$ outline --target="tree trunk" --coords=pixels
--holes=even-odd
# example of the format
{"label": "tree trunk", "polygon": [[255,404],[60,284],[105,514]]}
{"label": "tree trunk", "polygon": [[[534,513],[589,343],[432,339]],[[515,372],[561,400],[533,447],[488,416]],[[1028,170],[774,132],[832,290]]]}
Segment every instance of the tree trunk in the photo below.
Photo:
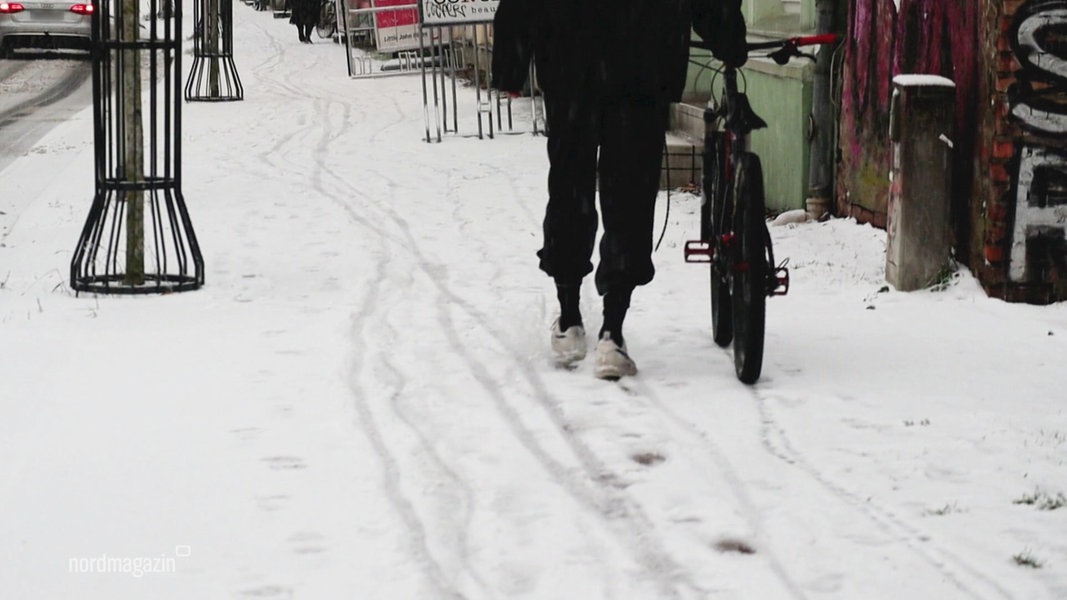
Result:
{"label": "tree trunk", "polygon": [[[123,109],[122,120],[124,133],[123,144],[124,175],[127,183],[136,184],[143,181],[144,147],[140,58],[138,49],[124,50],[121,72],[122,105]],[[126,209],[126,258],[125,283],[129,285],[142,285],[145,279],[144,256],[144,192],[138,188],[125,191]],[[122,35],[127,42],[137,41],[139,31],[139,0],[123,0],[122,5],[123,16]]]}

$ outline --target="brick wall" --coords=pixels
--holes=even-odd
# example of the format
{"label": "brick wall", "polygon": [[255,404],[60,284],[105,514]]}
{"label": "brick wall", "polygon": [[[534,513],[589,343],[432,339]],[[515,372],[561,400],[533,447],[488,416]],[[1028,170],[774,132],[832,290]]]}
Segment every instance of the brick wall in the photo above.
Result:
{"label": "brick wall", "polygon": [[[956,147],[973,151],[977,135],[974,126],[979,104],[978,96],[980,63],[977,47],[979,9],[974,0],[900,0],[898,9],[895,0],[855,0],[850,2],[842,81],[841,152],[837,199],[838,212],[884,227],[888,193],[889,150],[888,129],[892,77],[902,73],[940,75],[954,80],[959,91],[956,108],[957,124]],[[967,213],[974,169],[971,159],[958,158],[953,170],[954,181],[964,182],[953,199],[953,213]],[[965,246],[970,235],[969,218],[962,218],[955,236],[958,245]]]}
{"label": "brick wall", "polygon": [[996,0],[987,10],[986,21],[993,48],[989,55],[992,80],[988,150],[979,156],[989,181],[980,223],[983,228],[981,279],[989,292],[1009,300],[1044,303],[1067,299],[1067,159],[1067,75],[1060,66],[1067,58],[1062,39],[1067,30],[1067,17],[1062,13],[1067,6],[1062,0]]}

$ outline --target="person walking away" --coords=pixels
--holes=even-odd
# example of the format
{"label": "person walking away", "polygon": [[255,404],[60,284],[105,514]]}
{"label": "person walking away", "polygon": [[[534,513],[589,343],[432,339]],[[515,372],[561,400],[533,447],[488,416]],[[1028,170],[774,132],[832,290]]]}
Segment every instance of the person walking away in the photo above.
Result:
{"label": "person walking away", "polygon": [[603,305],[603,322],[597,338],[595,376],[611,380],[637,373],[636,364],[628,354],[622,327],[635,288],[650,282],[655,274],[652,262],[654,215],[670,103],[679,101],[686,82],[691,29],[712,46],[716,58],[738,67],[747,61],[746,26],[737,0],[500,0],[495,16],[492,79],[495,88],[514,95],[524,88],[532,59],[544,95],[548,134],[547,147],[549,160],[548,199],[543,224],[543,246],[538,252],[539,268],[554,279],[560,307],[559,318],[552,324],[551,345],[558,363],[570,366],[584,359],[587,351],[585,330],[579,308],[579,295],[582,279],[593,271],[592,258],[598,226],[595,198],[598,186],[603,225],[595,283]]}
{"label": "person walking away", "polygon": [[319,0],[289,0],[290,6],[290,23],[296,25],[300,41],[304,43],[313,43],[311,39],[311,34],[318,21],[319,15]]}

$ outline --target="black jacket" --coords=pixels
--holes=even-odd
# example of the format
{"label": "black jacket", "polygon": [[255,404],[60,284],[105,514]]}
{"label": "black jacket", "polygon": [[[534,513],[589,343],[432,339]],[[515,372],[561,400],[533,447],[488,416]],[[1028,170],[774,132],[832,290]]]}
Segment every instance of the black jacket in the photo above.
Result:
{"label": "black jacket", "polygon": [[538,83],[548,95],[593,94],[606,99],[623,97],[678,101],[685,86],[690,29],[711,45],[714,56],[739,67],[747,58],[745,46],[746,27],[740,9],[740,0],[500,0],[494,21],[492,73],[493,87],[506,91],[520,91],[524,86],[532,57],[536,64]]}
{"label": "black jacket", "polygon": [[313,25],[318,24],[320,8],[320,2],[317,0],[289,0],[290,16],[290,23],[297,25]]}

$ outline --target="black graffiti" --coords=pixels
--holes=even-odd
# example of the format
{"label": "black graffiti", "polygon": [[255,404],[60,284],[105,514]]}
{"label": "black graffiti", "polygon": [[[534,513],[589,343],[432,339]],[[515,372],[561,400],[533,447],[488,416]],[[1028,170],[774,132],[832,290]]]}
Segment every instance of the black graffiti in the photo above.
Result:
{"label": "black graffiti", "polygon": [[1067,106],[1064,102],[1067,97],[1067,0],[1035,0],[1020,7],[1014,19],[1012,30],[1012,49],[1022,68],[1015,74],[1016,82],[1009,91],[1009,100],[1014,118],[1027,130],[1038,134],[1061,135],[1067,132]]}
{"label": "black graffiti", "polygon": [[447,4],[436,3],[429,5],[426,9],[429,16],[434,19],[448,18],[449,19],[464,18],[468,16],[467,5],[451,2]]}
{"label": "black graffiti", "polygon": [[1067,225],[1067,137],[1067,47],[1067,0],[1032,0],[1019,8],[1014,18],[1011,31],[1011,47],[1021,69],[1015,73],[1015,82],[1007,92],[1011,117],[1029,135],[1016,140],[1015,168],[1011,202],[1014,209],[1009,274],[1012,280],[1019,282],[1043,277],[1034,264],[1045,260],[1033,253],[1032,248],[1063,248],[1063,244],[1046,244],[1042,241],[1057,238],[1062,241]]}

